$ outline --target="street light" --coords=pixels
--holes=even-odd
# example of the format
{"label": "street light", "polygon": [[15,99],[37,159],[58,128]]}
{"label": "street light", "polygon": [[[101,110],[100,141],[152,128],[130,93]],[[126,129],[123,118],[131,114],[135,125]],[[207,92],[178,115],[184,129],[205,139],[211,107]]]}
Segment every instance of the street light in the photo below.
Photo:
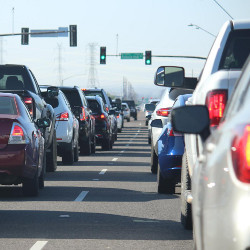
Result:
{"label": "street light", "polygon": [[63,82],[68,79],[79,76],[86,76],[86,74],[76,74],[78,75],[73,75],[66,78],[62,79],[61,84],[61,86],[63,86]]}
{"label": "street light", "polygon": [[217,37],[215,35],[206,30],[199,26],[195,24],[190,24],[187,26],[191,27],[195,27],[197,29],[203,30],[205,32],[209,34],[214,37]]}

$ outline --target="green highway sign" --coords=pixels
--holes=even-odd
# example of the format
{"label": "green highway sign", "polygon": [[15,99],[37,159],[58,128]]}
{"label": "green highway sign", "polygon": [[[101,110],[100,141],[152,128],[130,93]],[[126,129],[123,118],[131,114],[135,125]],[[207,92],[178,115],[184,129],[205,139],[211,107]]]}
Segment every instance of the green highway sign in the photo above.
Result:
{"label": "green highway sign", "polygon": [[143,53],[121,53],[121,59],[143,59]]}

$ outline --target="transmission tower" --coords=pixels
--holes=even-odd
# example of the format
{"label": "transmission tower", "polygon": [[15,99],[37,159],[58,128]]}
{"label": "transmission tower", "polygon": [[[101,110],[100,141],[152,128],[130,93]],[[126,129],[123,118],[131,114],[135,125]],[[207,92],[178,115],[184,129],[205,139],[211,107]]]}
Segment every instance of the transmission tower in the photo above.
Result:
{"label": "transmission tower", "polygon": [[88,87],[90,88],[99,87],[99,83],[97,73],[96,64],[97,66],[96,57],[96,51],[97,43],[91,43],[89,44],[90,58],[90,63],[88,79]]}
{"label": "transmission tower", "polygon": [[58,46],[58,77],[59,85],[62,85],[62,46],[61,44],[57,44]]}

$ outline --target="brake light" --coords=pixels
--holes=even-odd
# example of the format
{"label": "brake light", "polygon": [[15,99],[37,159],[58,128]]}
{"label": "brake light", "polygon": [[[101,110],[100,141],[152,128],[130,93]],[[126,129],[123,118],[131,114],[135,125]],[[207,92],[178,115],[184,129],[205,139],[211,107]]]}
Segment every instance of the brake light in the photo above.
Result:
{"label": "brake light", "polygon": [[80,119],[81,121],[85,121],[86,120],[86,116],[84,107],[82,107],[82,113],[80,115]]}
{"label": "brake light", "polygon": [[13,123],[9,139],[8,144],[28,144],[29,142],[29,140],[24,131],[24,130],[20,124],[14,123]]}
{"label": "brake light", "polygon": [[168,117],[169,113],[170,115],[171,108],[160,108],[162,109],[158,109],[156,112],[157,115],[159,116]]}
{"label": "brake light", "polygon": [[226,105],[227,101],[227,90],[213,90],[208,93],[206,99],[206,106],[208,107],[210,120],[210,126],[215,126],[219,125],[220,120],[222,117],[225,110]]}
{"label": "brake light", "polygon": [[85,91],[86,91],[86,88],[84,88],[80,90]]}
{"label": "brake light", "polygon": [[23,98],[24,102],[28,108],[30,115],[33,116],[33,101],[31,97],[25,97]]}
{"label": "brake light", "polygon": [[69,113],[68,112],[64,112],[59,114],[56,116],[56,121],[68,121],[69,117]]}
{"label": "brake light", "polygon": [[232,159],[234,168],[237,178],[241,181],[245,183],[250,183],[250,125],[246,125],[242,130],[240,134],[235,137],[232,144]]}
{"label": "brake light", "polygon": [[104,114],[103,113],[99,115],[94,115],[95,119],[98,120],[106,120],[106,118]]}
{"label": "brake light", "polygon": [[109,108],[107,107],[106,106],[106,111],[109,112]]}

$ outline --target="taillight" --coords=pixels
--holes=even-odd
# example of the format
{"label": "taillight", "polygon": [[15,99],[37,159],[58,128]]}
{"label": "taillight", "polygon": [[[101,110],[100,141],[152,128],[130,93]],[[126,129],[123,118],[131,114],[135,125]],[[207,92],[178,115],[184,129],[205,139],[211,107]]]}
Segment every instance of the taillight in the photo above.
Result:
{"label": "taillight", "polygon": [[69,113],[68,112],[64,112],[59,114],[56,116],[56,121],[68,121],[69,117]]}
{"label": "taillight", "polygon": [[168,136],[174,136],[173,129],[172,128],[167,130],[169,131],[167,132]]}
{"label": "taillight", "polygon": [[86,91],[86,88],[84,88],[80,90],[85,91]]}
{"label": "taillight", "polygon": [[106,111],[109,112],[109,108],[107,107],[106,106]]}
{"label": "taillight", "polygon": [[162,109],[158,109],[156,112],[157,115],[160,116],[167,117],[170,113],[171,108],[160,108]]}
{"label": "taillight", "polygon": [[31,116],[33,116],[33,101],[31,97],[25,97],[23,98],[24,102],[28,108]]}
{"label": "taillight", "polygon": [[8,144],[28,144],[29,142],[29,140],[24,131],[24,130],[20,124],[14,123],[13,123],[9,139]]}
{"label": "taillight", "polygon": [[250,183],[250,125],[246,125],[242,130],[240,134],[235,137],[232,144],[232,159],[234,168],[237,178],[241,181],[245,183]]}
{"label": "taillight", "polygon": [[98,120],[106,120],[106,118],[104,114],[103,113],[99,115],[94,115],[95,119]]}
{"label": "taillight", "polygon": [[206,106],[208,107],[210,120],[210,126],[215,126],[219,125],[220,120],[222,117],[226,106],[227,100],[227,90],[213,90],[208,93],[206,99]]}
{"label": "taillight", "polygon": [[85,121],[86,120],[86,116],[84,107],[82,107],[82,113],[80,115],[80,119],[81,121]]}

